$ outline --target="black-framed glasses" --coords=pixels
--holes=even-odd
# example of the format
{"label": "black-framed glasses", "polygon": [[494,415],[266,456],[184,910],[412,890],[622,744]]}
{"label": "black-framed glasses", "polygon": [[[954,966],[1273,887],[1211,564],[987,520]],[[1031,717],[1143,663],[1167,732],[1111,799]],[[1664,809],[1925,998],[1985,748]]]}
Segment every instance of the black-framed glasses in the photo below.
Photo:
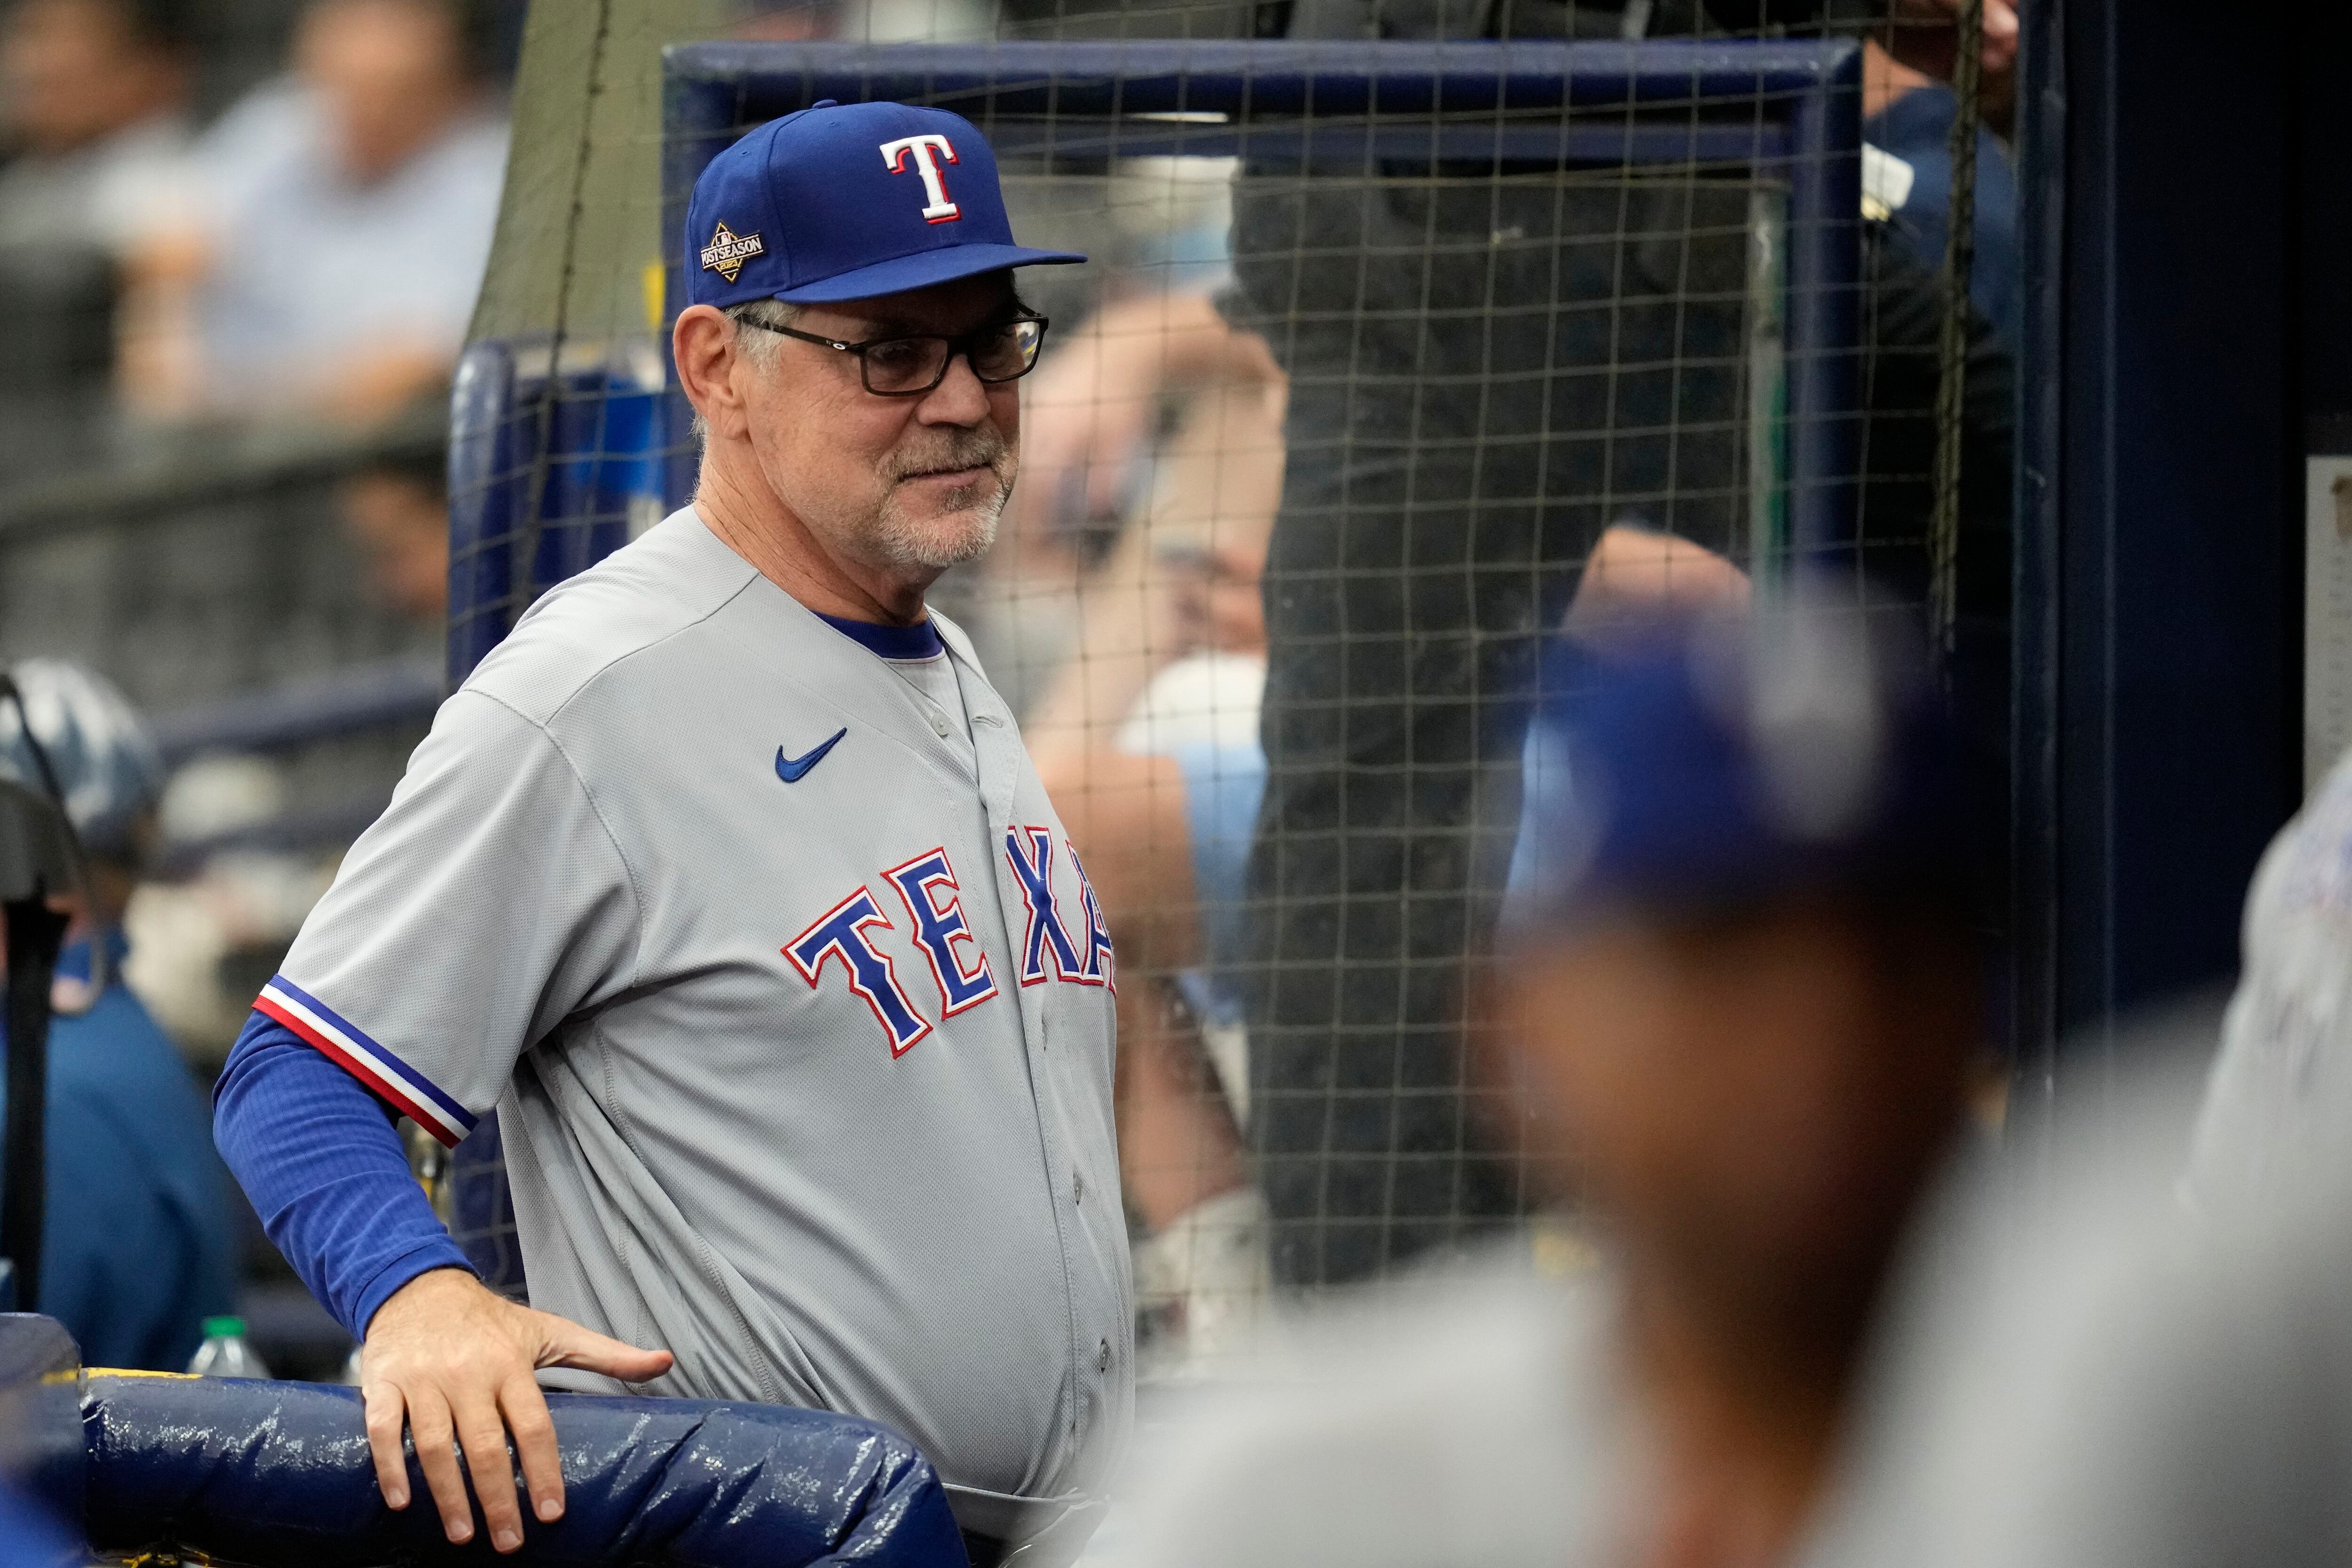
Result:
{"label": "black-framed glasses", "polygon": [[740,323],[856,356],[860,363],[863,384],[871,394],[894,397],[918,396],[929,392],[940,384],[954,356],[962,354],[982,383],[996,384],[1017,380],[1034,368],[1049,320],[1042,316],[1028,315],[990,324],[958,336],[914,335],[847,342],[742,317]]}

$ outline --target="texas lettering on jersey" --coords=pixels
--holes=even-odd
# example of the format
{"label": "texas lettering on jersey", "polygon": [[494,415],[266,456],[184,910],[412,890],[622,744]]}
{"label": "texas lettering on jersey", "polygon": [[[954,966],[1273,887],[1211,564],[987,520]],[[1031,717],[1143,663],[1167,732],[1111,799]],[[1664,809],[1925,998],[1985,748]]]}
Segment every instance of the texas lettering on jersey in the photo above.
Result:
{"label": "texas lettering on jersey", "polygon": [[[1116,956],[1096,894],[1074,848],[1063,840],[1078,887],[1078,933],[1075,937],[1054,886],[1054,838],[1048,829],[1024,825],[1007,831],[1003,851],[1026,909],[1018,982],[1024,987],[1053,980],[1116,989]],[[900,979],[896,964],[869,932],[898,929],[869,889],[861,883],[781,950],[812,989],[821,988],[829,968],[837,971],[873,1015],[898,1058],[933,1031],[934,1027]],[[935,847],[880,874],[907,911],[911,936],[929,969],[938,995],[940,1019],[951,1018],[999,996],[998,983],[961,906],[961,887],[944,847]]]}

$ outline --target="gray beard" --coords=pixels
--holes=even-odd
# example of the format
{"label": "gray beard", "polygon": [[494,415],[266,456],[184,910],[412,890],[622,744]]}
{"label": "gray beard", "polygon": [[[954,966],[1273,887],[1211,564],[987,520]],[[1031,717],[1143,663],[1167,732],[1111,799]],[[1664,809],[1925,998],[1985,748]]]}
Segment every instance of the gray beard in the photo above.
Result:
{"label": "gray beard", "polygon": [[984,500],[954,515],[956,518],[970,518],[970,525],[951,534],[941,518],[920,523],[902,514],[892,500],[887,500],[874,519],[866,540],[883,564],[942,570],[980,559],[992,547],[1011,486],[992,469],[993,492]]}

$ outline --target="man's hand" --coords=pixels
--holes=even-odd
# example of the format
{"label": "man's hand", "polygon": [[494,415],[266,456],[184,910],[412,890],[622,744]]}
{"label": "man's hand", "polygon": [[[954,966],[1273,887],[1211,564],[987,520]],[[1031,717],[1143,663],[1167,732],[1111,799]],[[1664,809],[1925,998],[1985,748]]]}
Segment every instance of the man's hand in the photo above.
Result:
{"label": "man's hand", "polygon": [[1713,604],[1744,605],[1752,593],[1749,579],[1731,560],[1687,539],[1615,523],[1605,530],[1588,559],[1562,626],[1575,641],[1603,647],[1613,640],[1652,625],[1659,616],[1690,612]]}
{"label": "man's hand", "polygon": [[[1962,0],[1891,0],[1887,47],[1896,60],[1939,80],[1951,80],[1957,58],[1958,23]],[[2020,25],[2015,0],[1983,0],[1979,91],[1983,120],[2000,134],[2009,135],[2013,119]]]}
{"label": "man's hand", "polygon": [[564,1365],[636,1383],[660,1375],[674,1364],[670,1353],[633,1348],[556,1316],[505,1301],[463,1271],[446,1268],[418,1276],[386,1301],[368,1324],[361,1365],[366,1427],[381,1488],[389,1508],[405,1509],[410,1494],[402,1437],[404,1419],[449,1541],[460,1544],[472,1538],[474,1523],[454,1442],[462,1448],[495,1549],[507,1553],[520,1547],[523,1529],[505,1439],[509,1429],[537,1519],[552,1522],[564,1510],[555,1430],[533,1374],[540,1368]]}
{"label": "man's hand", "polygon": [[1144,446],[1169,391],[1219,380],[1245,384],[1278,383],[1284,377],[1263,337],[1230,327],[1205,292],[1181,290],[1134,297],[1108,304],[1045,361],[1024,385],[1021,497],[1046,514],[1041,521],[1050,533],[1111,517],[1130,464]]}

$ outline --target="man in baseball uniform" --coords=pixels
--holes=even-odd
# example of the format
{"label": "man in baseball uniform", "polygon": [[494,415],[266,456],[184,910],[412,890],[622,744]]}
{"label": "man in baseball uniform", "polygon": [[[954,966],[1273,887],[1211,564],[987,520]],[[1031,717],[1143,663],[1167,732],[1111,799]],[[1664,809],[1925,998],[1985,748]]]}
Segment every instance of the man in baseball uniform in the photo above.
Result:
{"label": "man in baseball uniform", "polygon": [[[451,1541],[472,1535],[462,1464],[499,1551],[524,1539],[506,1432],[538,1518],[561,1514],[562,1484],[540,1384],[824,1406],[889,1422],[940,1468],[978,1560],[1033,1542],[1026,1562],[1073,1552],[1129,1420],[1131,1306],[1112,1122],[1114,954],[1083,868],[963,633],[924,604],[933,580],[987,549],[1017,468],[1018,388],[1045,330],[1014,292],[1013,267],[1084,259],[1013,244],[988,145],[957,115],[890,103],[824,104],[755,129],[704,172],[690,203],[675,362],[706,443],[695,503],[539,601],[442,709],[385,813],[359,841],[259,1001],[219,1088],[216,1136],[281,1249],[362,1343],[367,1422],[387,1502],[404,1507],[404,1417]],[[500,1117],[532,1305],[508,1303],[480,1286],[407,1176],[388,1111],[455,1145],[495,1107]]]}

